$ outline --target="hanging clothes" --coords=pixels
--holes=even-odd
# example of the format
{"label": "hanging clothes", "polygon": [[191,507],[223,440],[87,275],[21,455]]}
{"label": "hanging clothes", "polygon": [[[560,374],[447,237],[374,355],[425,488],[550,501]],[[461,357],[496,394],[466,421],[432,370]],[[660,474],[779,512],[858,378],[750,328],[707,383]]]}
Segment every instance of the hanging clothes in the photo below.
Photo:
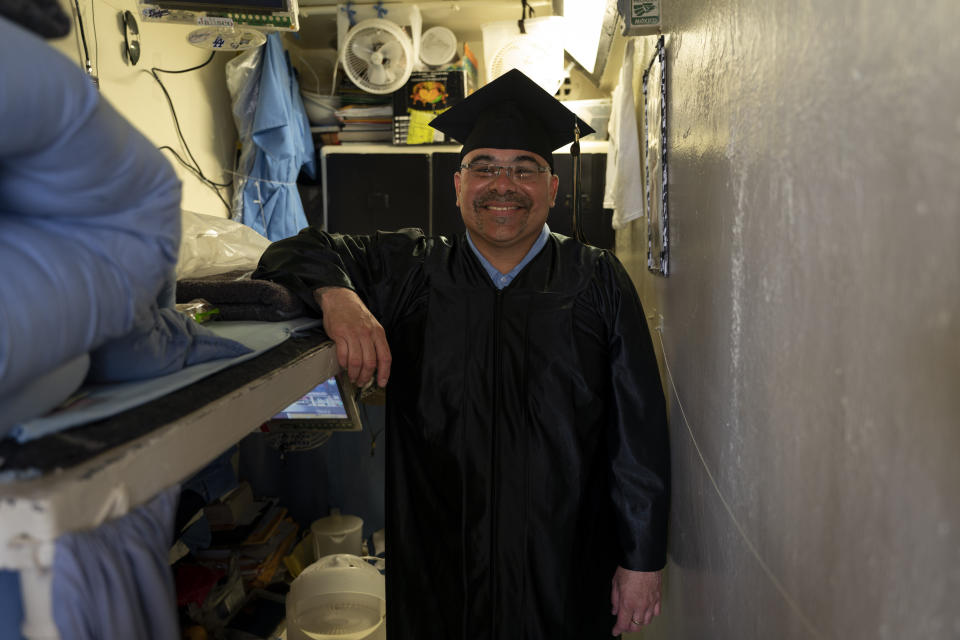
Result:
{"label": "hanging clothes", "polygon": [[619,82],[612,95],[612,111],[608,126],[609,144],[607,159],[604,206],[613,210],[612,226],[616,229],[624,228],[630,221],[643,217],[645,196],[639,133],[637,124],[633,85],[634,51],[634,39],[628,39],[620,74]]}
{"label": "hanging clothes", "polygon": [[301,167],[310,177],[315,177],[315,153],[308,120],[300,95],[298,84],[278,34],[269,34],[264,46],[237,57],[227,64],[228,87],[232,98],[234,119],[237,126],[241,148],[236,177],[232,216],[273,241],[291,236],[308,225],[296,183]]}
{"label": "hanging clothes", "polygon": [[180,491],[177,484],[161,492],[150,501],[120,518],[109,521],[92,530],[64,534],[56,540],[53,568],[52,592],[54,604],[53,617],[62,640],[96,640],[104,638],[136,638],[140,640],[180,640],[180,632],[173,575],[169,565],[168,552],[172,543],[175,514]]}

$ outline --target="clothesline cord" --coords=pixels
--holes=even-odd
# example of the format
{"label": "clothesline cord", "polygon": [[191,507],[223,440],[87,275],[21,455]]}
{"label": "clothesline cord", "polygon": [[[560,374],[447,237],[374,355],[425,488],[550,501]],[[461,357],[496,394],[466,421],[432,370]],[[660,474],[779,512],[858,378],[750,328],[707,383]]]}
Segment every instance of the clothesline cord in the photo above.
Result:
{"label": "clothesline cord", "polygon": [[225,171],[230,175],[234,176],[236,178],[252,182],[277,185],[290,186],[294,186],[298,183],[294,181],[284,181],[261,178],[233,171]]}

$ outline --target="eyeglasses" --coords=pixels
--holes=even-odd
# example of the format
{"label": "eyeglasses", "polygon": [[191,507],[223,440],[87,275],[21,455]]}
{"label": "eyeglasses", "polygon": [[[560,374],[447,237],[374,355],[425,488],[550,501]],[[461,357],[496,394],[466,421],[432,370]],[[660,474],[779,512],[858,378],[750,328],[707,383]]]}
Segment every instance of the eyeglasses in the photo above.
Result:
{"label": "eyeglasses", "polygon": [[475,162],[467,164],[463,164],[460,168],[467,171],[469,175],[479,180],[491,180],[500,176],[501,172],[505,172],[507,177],[518,183],[531,183],[542,174],[550,171],[549,167],[541,166],[534,164],[504,165],[499,165],[483,162]]}

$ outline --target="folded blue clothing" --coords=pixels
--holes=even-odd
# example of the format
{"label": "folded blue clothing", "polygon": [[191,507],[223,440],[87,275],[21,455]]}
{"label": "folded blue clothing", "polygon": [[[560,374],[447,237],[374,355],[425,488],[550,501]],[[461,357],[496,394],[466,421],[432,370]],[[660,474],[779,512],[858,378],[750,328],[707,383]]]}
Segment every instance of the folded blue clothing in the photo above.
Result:
{"label": "folded blue clothing", "polygon": [[4,437],[13,425],[45,414],[66,400],[84,383],[89,384],[130,381],[167,375],[185,367],[216,359],[239,357],[251,351],[246,345],[219,335],[173,308],[173,285],[162,291],[156,302],[146,306],[137,312],[132,330],[122,336],[108,341],[90,354],[84,354],[53,370],[37,377],[10,393],[0,395],[0,437]]}
{"label": "folded blue clothing", "polygon": [[84,385],[70,404],[47,415],[29,420],[14,426],[9,434],[20,442],[27,442],[65,429],[112,416],[170,393],[228,367],[255,357],[283,342],[296,332],[322,325],[321,319],[303,317],[283,322],[257,322],[251,321],[215,322],[208,325],[211,332],[220,338],[237,342],[249,349],[248,353],[187,366],[168,374],[137,381]]}
{"label": "folded blue clothing", "polygon": [[14,425],[39,415],[45,414],[59,405],[68,398],[82,385],[89,369],[90,357],[85,353],[54,369],[31,379],[19,388],[5,394],[0,392],[0,437],[5,437],[7,433]]}
{"label": "folded blue clothing", "polygon": [[145,322],[137,325],[137,329],[122,337],[108,342],[92,353],[86,382],[92,383],[129,381],[171,374],[185,367],[216,359],[241,356],[252,351],[249,347],[236,341],[220,336],[173,308],[158,308],[154,305],[148,313]]}

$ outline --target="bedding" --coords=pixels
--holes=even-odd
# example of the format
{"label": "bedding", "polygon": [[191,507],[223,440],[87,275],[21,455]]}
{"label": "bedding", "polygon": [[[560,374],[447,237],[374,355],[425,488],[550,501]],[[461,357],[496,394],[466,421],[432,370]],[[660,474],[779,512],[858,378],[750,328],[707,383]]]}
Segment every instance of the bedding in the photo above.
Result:
{"label": "bedding", "polygon": [[[0,120],[4,128],[0,140],[0,306],[0,438],[13,426],[5,408],[25,396],[27,385],[87,353],[93,363],[101,359],[98,349],[110,348],[112,362],[124,362],[138,377],[165,370],[171,362],[187,362],[201,332],[170,319],[161,309],[173,306],[172,286],[180,239],[180,183],[169,163],[153,145],[106,102],[83,72],[70,60],[29,31],[0,16]],[[203,358],[218,357],[217,345],[223,346],[223,356],[235,353],[238,345],[217,342],[219,338],[203,337]],[[122,346],[104,347],[117,339],[141,348],[123,353]],[[40,414],[43,405],[19,410]],[[44,404],[63,399],[46,397]]]}

